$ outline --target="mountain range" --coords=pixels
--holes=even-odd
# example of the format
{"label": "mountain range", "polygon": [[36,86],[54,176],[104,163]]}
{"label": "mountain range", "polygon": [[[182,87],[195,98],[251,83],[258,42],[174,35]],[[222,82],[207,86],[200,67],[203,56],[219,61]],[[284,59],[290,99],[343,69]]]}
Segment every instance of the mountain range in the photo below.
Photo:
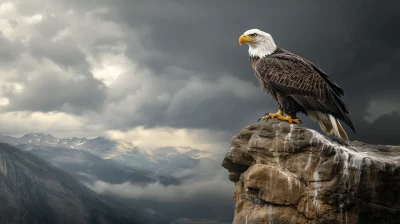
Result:
{"label": "mountain range", "polygon": [[125,205],[111,198],[99,195],[94,192],[80,183],[67,173],[59,169],[40,159],[28,152],[22,151],[7,144],[0,143],[0,223],[111,223],[130,223],[134,224],[143,223],[148,223],[131,209],[127,209]]}
{"label": "mountain range", "polygon": [[[197,190],[196,183],[212,183],[217,174],[216,170],[221,170],[220,165],[209,152],[189,147],[162,147],[150,151],[139,147],[130,142],[99,137],[90,139],[73,137],[69,138],[58,138],[49,134],[39,133],[30,133],[20,137],[15,137],[0,135],[0,142],[4,142],[30,153],[46,161],[52,165],[66,172],[80,182],[99,193],[122,203],[131,210],[140,212],[142,216],[157,223],[168,223],[180,220],[184,217],[209,218],[208,215],[218,216],[218,207],[230,208],[232,203],[223,201],[219,202],[216,197],[217,203],[212,206],[208,206],[200,199],[177,202],[166,200],[152,196],[143,198],[140,194],[133,198],[121,194],[121,187],[126,185],[128,190],[124,190],[125,194],[138,190],[145,192],[154,191],[159,188],[161,192],[167,190],[180,189],[193,193],[192,187]],[[97,186],[108,186],[105,191]],[[199,195],[204,194],[200,191],[193,196]],[[202,214],[197,208],[202,207]]]}
{"label": "mountain range", "polygon": [[[120,169],[125,177],[119,181],[130,181],[136,183],[158,181],[166,185],[179,183],[178,179],[192,177],[193,175],[204,176],[212,174],[213,168],[219,166],[211,153],[188,147],[164,147],[155,149],[151,151],[137,147],[133,143],[122,140],[114,140],[103,137],[99,137],[91,139],[74,137],[68,138],[57,138],[49,134],[39,133],[30,133],[20,137],[13,137],[4,135],[0,135],[0,141],[20,148],[31,152],[48,161],[54,165],[76,174],[82,180],[90,180],[97,179],[109,182],[108,179],[116,177],[104,177],[105,173],[100,171],[100,168],[106,166],[115,169]],[[93,171],[95,170],[101,173],[102,178]],[[94,166],[99,169],[89,169],[88,166]],[[196,169],[196,172],[188,172],[192,169]],[[116,183],[112,179],[111,183]]]}
{"label": "mountain range", "polygon": [[70,138],[58,138],[49,134],[41,133],[30,133],[20,137],[13,137],[0,134],[0,142],[4,142],[13,145],[21,146],[27,151],[40,147],[49,147],[73,149],[87,152],[106,160],[115,161],[128,167],[132,167],[142,171],[149,171],[161,174],[167,174],[178,168],[189,168],[195,163],[201,160],[205,160],[211,162],[215,161],[211,153],[189,147],[164,147],[152,150],[152,151],[137,147],[132,143],[127,141],[110,139],[103,137],[92,138],[94,139],[72,137]]}

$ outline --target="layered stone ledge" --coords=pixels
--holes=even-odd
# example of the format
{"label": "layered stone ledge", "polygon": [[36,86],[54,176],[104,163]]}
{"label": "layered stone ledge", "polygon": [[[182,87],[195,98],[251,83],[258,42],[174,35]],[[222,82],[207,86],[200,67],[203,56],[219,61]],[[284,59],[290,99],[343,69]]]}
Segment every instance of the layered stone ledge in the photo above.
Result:
{"label": "layered stone ledge", "polygon": [[235,183],[234,199],[235,203],[233,224],[284,223],[400,223],[400,146],[369,145],[358,141],[346,143],[328,138],[311,129],[274,120],[251,125],[245,128],[237,135],[233,137],[231,147],[222,164],[229,172],[229,179]]}

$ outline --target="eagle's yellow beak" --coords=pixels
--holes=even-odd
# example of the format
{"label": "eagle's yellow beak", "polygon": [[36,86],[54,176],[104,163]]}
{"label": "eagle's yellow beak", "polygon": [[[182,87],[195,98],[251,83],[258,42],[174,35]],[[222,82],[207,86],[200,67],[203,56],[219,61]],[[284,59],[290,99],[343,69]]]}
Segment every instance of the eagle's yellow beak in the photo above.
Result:
{"label": "eagle's yellow beak", "polygon": [[239,42],[240,46],[242,43],[246,43],[251,41],[254,39],[252,37],[248,36],[243,34],[243,36],[242,34],[239,38]]}

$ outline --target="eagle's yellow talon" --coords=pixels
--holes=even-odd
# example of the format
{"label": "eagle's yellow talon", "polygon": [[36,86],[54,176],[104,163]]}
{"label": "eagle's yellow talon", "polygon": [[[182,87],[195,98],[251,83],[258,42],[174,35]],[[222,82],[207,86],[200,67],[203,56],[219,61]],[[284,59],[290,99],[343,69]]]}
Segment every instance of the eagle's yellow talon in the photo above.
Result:
{"label": "eagle's yellow talon", "polygon": [[270,117],[276,119],[280,120],[284,119],[285,116],[278,114],[269,114]]}
{"label": "eagle's yellow talon", "polygon": [[283,110],[279,109],[277,113],[268,113],[264,116],[259,119],[260,120],[267,120],[271,118],[276,119],[281,121],[285,121],[292,124],[296,124],[301,123],[301,120],[297,118],[292,118],[290,115],[284,116]]}
{"label": "eagle's yellow talon", "polygon": [[260,120],[267,120],[271,118],[276,119],[274,118],[278,119],[282,119],[284,118],[283,113],[283,112],[280,108],[277,113],[268,113],[264,116],[259,119]]}
{"label": "eagle's yellow talon", "polygon": [[284,116],[277,118],[282,121],[287,121],[289,123],[293,124],[297,124],[301,122],[301,120],[297,118],[293,118],[289,115],[285,116]]}

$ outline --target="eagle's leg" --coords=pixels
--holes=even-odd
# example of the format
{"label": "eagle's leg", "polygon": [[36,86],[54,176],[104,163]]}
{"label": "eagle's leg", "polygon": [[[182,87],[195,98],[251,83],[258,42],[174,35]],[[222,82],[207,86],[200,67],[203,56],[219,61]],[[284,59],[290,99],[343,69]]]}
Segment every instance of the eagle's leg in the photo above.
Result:
{"label": "eagle's leg", "polygon": [[298,104],[295,102],[289,97],[284,97],[280,95],[278,95],[278,100],[279,100],[283,110],[287,115],[288,116],[279,116],[275,118],[282,121],[290,122],[288,123],[295,124],[302,123],[300,119],[297,118],[296,113],[300,111],[301,111],[301,107],[299,108]]}
{"label": "eagle's leg", "polygon": [[284,118],[284,113],[282,109],[280,109],[275,113],[266,113],[265,116],[262,117],[258,120],[267,120],[271,118],[277,118],[275,119]]}

